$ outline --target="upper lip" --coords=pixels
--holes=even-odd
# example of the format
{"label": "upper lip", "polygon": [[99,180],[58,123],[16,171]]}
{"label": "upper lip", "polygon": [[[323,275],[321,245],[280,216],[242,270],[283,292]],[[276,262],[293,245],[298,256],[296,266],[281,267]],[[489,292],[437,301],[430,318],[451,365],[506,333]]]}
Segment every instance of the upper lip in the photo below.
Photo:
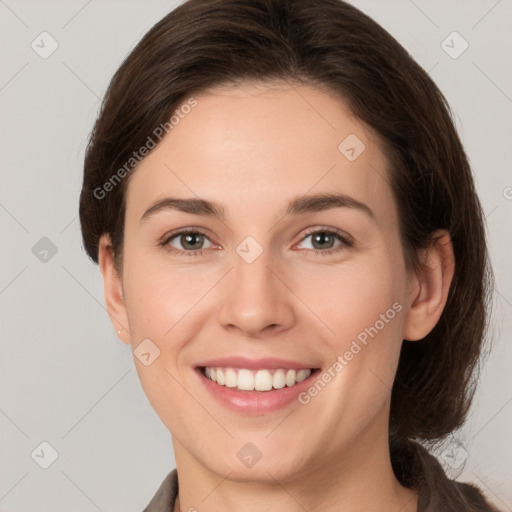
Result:
{"label": "upper lip", "polygon": [[316,368],[316,366],[294,361],[276,358],[262,358],[254,359],[241,356],[234,356],[230,357],[220,358],[203,361],[197,364],[196,367],[219,367],[223,368],[264,369],[311,369]]}

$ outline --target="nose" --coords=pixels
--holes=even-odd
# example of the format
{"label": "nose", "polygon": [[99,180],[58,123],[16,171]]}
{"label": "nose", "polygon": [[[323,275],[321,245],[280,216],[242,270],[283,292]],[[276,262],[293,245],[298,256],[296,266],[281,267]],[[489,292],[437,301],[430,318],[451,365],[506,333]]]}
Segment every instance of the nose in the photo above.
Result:
{"label": "nose", "polygon": [[280,331],[289,329],[295,321],[295,315],[293,305],[293,292],[285,284],[287,280],[280,266],[270,259],[269,251],[265,251],[253,262],[249,263],[235,253],[233,260],[234,266],[222,288],[220,298],[219,321],[224,328],[230,330],[237,330],[247,337],[255,338],[271,332],[275,334]]}

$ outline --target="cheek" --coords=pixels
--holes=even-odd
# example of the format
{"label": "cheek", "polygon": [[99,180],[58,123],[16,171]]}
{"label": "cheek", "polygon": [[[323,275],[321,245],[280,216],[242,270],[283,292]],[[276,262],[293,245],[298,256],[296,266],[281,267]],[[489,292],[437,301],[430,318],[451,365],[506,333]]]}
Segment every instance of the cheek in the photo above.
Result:
{"label": "cheek", "polygon": [[147,337],[157,340],[170,340],[173,336],[175,330],[180,328],[182,323],[189,323],[194,317],[195,310],[201,299],[218,279],[212,268],[206,271],[204,265],[200,271],[198,266],[172,265],[163,258],[141,254],[132,253],[125,261],[125,274],[124,283],[127,306],[132,335]]}
{"label": "cheek", "polygon": [[317,265],[309,271],[297,268],[291,270],[287,277],[291,288],[330,330],[331,337],[335,336],[342,340],[353,338],[362,330],[373,325],[396,301],[401,302],[405,285],[404,274],[399,263],[393,264],[392,258],[387,258],[382,254],[374,254],[367,257],[355,258],[350,262],[333,265]]}
{"label": "cheek", "polygon": [[[341,356],[343,368],[331,389],[336,396],[343,397],[338,400],[350,409],[349,403],[353,403],[354,411],[366,403],[368,415],[380,406],[391,391],[402,342],[403,309],[403,290],[405,286],[405,271],[401,264],[400,255],[393,254],[387,257],[383,251],[338,267],[326,266],[296,281],[296,292],[322,322],[315,321],[324,334],[323,338],[325,353],[329,353],[329,360],[333,363]],[[327,392],[323,399],[329,400]]]}

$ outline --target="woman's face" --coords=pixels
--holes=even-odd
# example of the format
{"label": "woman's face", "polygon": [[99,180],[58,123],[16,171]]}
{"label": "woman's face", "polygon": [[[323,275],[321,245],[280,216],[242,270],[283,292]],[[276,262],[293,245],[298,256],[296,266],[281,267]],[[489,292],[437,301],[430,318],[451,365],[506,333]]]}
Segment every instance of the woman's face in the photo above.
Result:
{"label": "woman's face", "polygon": [[[186,459],[230,478],[285,481],[326,464],[335,455],[342,466],[351,457],[371,457],[375,441],[387,436],[390,396],[409,307],[414,299],[412,280],[406,269],[400,241],[397,210],[389,183],[386,159],[368,130],[352,116],[342,101],[314,87],[248,84],[234,88],[217,88],[196,96],[193,108],[182,109],[179,122],[131,175],[127,192],[122,282],[130,339],[140,380],[152,405],[173,436],[177,460]],[[217,215],[201,202],[215,203]]]}

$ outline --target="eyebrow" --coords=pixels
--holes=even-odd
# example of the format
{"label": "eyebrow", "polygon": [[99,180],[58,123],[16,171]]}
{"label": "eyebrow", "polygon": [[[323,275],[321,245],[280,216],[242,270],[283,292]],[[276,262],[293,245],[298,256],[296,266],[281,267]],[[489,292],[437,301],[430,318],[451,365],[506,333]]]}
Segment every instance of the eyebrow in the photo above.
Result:
{"label": "eyebrow", "polygon": [[[373,220],[376,220],[374,212],[365,204],[349,196],[343,194],[326,193],[297,197],[290,201],[284,215],[290,214],[294,215],[298,215],[315,212],[325,211],[330,209],[343,207],[355,209],[364,213]],[[153,215],[161,211],[174,210],[186,213],[215,218],[222,220],[226,217],[225,209],[220,205],[211,201],[199,198],[177,198],[167,197],[157,201],[147,209],[141,217],[140,222],[145,221]]]}

